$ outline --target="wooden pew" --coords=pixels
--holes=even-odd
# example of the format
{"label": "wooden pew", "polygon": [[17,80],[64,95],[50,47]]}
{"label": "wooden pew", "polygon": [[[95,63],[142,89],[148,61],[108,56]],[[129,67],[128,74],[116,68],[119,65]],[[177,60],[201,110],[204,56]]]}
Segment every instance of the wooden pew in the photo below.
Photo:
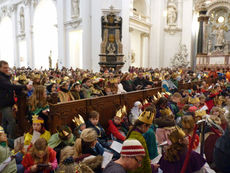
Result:
{"label": "wooden pew", "polygon": [[120,105],[122,105],[121,106],[125,104],[127,107],[127,111],[128,113],[133,106],[134,102],[138,100],[142,101],[148,97],[152,96],[157,94],[158,91],[161,91],[161,88],[152,88],[154,89],[150,89],[144,90],[131,92],[123,94],[114,95],[108,96],[104,96],[96,98],[86,99],[81,100],[62,103],[50,105],[49,123],[49,127],[51,132],[55,132],[56,128],[59,126],[67,124],[68,125],[73,126],[72,120],[74,116],[78,115],[76,114],[81,114],[86,121],[88,118],[87,114],[88,115],[90,111],[95,110],[99,112],[100,114],[100,121],[101,125],[105,128],[107,128],[107,123],[109,119],[112,119]]}

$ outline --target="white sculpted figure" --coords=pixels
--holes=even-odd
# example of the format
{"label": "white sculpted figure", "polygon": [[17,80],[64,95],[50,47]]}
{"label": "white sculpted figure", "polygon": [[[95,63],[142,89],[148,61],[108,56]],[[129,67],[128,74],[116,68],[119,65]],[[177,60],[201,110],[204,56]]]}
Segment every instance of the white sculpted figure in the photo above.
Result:
{"label": "white sculpted figure", "polygon": [[219,45],[222,46],[224,41],[224,30],[220,28],[219,29],[218,31],[217,29],[217,36],[216,41],[216,45],[219,46]]}
{"label": "white sculpted figure", "polygon": [[168,6],[167,15],[167,23],[170,27],[170,25],[175,25],[177,17],[177,12],[175,8],[170,6],[169,8]]}
{"label": "white sculpted figure", "polygon": [[212,43],[211,40],[208,40],[208,55],[210,55],[212,50],[211,51],[212,47]]}
{"label": "white sculpted figure", "polygon": [[71,4],[72,12],[71,10],[72,14],[72,18],[76,18],[79,17],[79,11],[80,13],[79,6],[79,0],[71,0]]}
{"label": "white sculpted figure", "polygon": [[169,26],[176,25],[177,15],[177,7],[174,1],[175,0],[168,0],[167,11],[167,23]]}
{"label": "white sculpted figure", "polygon": [[25,32],[25,22],[24,15],[24,11],[23,7],[21,7],[20,12],[20,32],[23,33]]}

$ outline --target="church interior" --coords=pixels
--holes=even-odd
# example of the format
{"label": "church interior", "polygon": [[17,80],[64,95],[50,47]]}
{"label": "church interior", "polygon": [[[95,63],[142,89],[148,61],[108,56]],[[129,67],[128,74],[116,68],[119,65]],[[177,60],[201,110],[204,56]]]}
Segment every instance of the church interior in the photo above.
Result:
{"label": "church interior", "polygon": [[0,0],[0,173],[55,173],[162,173],[230,173],[230,28],[230,0]]}

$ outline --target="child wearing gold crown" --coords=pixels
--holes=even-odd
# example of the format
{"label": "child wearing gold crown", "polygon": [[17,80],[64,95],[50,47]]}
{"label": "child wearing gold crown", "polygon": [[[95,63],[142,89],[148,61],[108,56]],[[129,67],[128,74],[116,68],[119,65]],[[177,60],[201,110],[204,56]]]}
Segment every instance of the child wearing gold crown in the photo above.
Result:
{"label": "child wearing gold crown", "polygon": [[37,116],[39,115],[33,115],[32,117],[32,121],[33,121],[31,130],[27,133],[26,133],[24,141],[24,145],[30,145],[34,142],[36,141],[32,141],[33,137],[35,136],[34,134],[36,133],[40,135],[39,138],[43,138],[47,141],[49,140],[51,135],[50,132],[45,129],[44,124],[44,120],[41,118]]}
{"label": "child wearing gold crown", "polygon": [[41,85],[38,85],[34,87],[34,89],[33,94],[30,96],[28,104],[29,104],[29,108],[30,116],[29,118],[31,122],[32,116],[33,115],[37,115],[43,119],[44,121],[44,125],[47,129],[48,127],[47,123],[48,119],[49,106],[47,100],[47,94],[46,89],[45,87]]}
{"label": "child wearing gold crown", "polygon": [[71,128],[66,125],[61,126],[58,130],[57,128],[57,133],[53,134],[49,140],[48,142],[48,146],[52,148],[56,151],[57,155],[57,160],[59,163],[60,157],[60,153],[63,148],[67,146],[73,146],[74,144],[75,137],[74,136],[72,133],[72,132]]}
{"label": "child wearing gold crown", "polygon": [[[187,116],[183,116],[181,120],[181,124],[182,128],[186,135],[189,139],[189,144],[191,141],[191,139],[194,127],[195,127],[195,119],[190,115],[185,115]],[[196,150],[197,146],[198,148],[199,142],[199,137],[196,133],[195,135],[195,139],[192,145],[192,149],[195,150]]]}
{"label": "child wearing gold crown", "polygon": [[126,132],[122,131],[121,126],[122,119],[123,117],[126,113],[126,107],[124,106],[123,108],[119,109],[116,113],[116,114],[113,119],[108,121],[108,125],[107,134],[109,136],[111,136],[112,140],[117,140],[118,142],[122,142],[124,141],[126,137],[125,138],[125,133]]}
{"label": "child wearing gold crown", "polygon": [[85,128],[86,130],[86,125],[84,120],[82,116],[79,114],[78,113],[78,117],[74,117],[74,119],[72,120],[75,124],[76,128],[74,130],[74,135],[77,137],[75,138],[79,138],[81,134],[81,133]]}
{"label": "child wearing gold crown", "polygon": [[7,144],[7,137],[5,133],[3,128],[0,125],[0,172],[3,173],[17,172],[16,162],[15,161],[14,157],[12,157],[12,153],[11,153],[10,149]]}
{"label": "child wearing gold crown", "polygon": [[[166,149],[165,153],[163,153],[161,158],[159,162],[161,171],[163,172],[172,173],[179,173],[181,170],[183,166],[188,149],[187,147],[188,145],[188,140],[186,137],[186,135],[183,130],[178,127],[174,127],[176,128],[170,133],[169,138],[172,144]],[[203,167],[205,163],[205,159],[198,153],[192,150],[190,155],[190,159],[187,166],[186,173],[190,173],[203,170],[204,172],[205,170]]]}

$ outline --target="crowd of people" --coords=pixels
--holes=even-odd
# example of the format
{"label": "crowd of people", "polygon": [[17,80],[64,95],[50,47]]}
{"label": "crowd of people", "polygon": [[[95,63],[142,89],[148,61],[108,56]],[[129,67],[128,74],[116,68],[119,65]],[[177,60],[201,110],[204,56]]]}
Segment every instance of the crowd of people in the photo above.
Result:
{"label": "crowd of people", "polygon": [[[159,172],[171,173],[186,172],[204,172],[212,169],[224,173],[229,173],[230,139],[229,129],[230,125],[230,96],[230,74],[229,69],[205,69],[194,72],[190,69],[147,69],[130,67],[128,73],[116,72],[112,69],[94,73],[90,71],[67,69],[33,70],[29,68],[9,69],[7,61],[0,61],[0,111],[2,115],[2,125],[0,129],[0,172],[6,173],[10,172],[42,172],[46,173],[51,172],[99,172],[107,173],[128,172],[144,173]],[[57,96],[59,102],[64,102],[86,98],[97,97],[107,95],[124,93],[137,90],[152,88],[160,84],[163,92],[148,98],[144,102],[137,100],[130,111],[126,111],[126,105],[120,105],[112,119],[108,121],[108,129],[100,126],[100,113],[94,110],[87,115],[88,119],[83,119],[81,115],[73,115],[73,122],[76,128],[72,129],[66,124],[58,128],[56,133],[50,134],[47,122],[49,118],[49,105],[52,101],[53,95]],[[15,138],[15,121],[14,114],[17,110],[17,94],[25,90],[28,98],[28,116],[24,115],[31,123],[31,129],[21,137]],[[197,85],[191,85],[190,89],[179,90],[179,83],[188,83],[196,81],[203,81]],[[204,155],[197,153],[202,141],[204,145]],[[106,153],[110,154],[112,158],[110,162],[104,165]],[[122,146],[119,151],[112,147],[115,141]],[[205,80],[214,79],[213,83],[207,84]],[[205,141],[200,139],[205,134]]]}

